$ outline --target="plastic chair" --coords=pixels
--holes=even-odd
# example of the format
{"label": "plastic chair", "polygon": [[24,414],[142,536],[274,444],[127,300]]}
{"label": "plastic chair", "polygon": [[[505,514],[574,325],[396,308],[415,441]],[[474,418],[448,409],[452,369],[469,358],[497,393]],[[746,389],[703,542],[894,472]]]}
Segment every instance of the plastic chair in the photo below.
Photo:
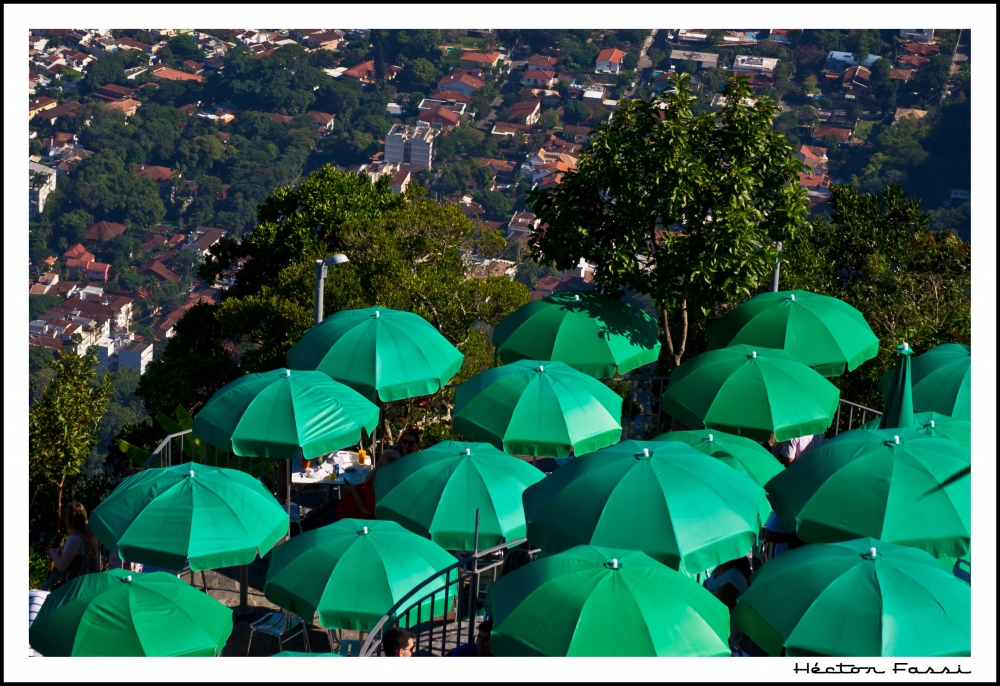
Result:
{"label": "plastic chair", "polygon": [[250,639],[248,643],[247,655],[249,657],[253,639],[256,633],[261,633],[271,636],[273,644],[277,640],[279,653],[283,648],[283,644],[294,637],[302,635],[307,652],[311,652],[307,636],[305,632],[305,625],[301,618],[289,612],[281,611],[270,613],[250,624]]}
{"label": "plastic chair", "polygon": [[340,641],[340,648],[339,652],[342,657],[358,657],[360,654],[361,641],[357,640],[347,639]]}

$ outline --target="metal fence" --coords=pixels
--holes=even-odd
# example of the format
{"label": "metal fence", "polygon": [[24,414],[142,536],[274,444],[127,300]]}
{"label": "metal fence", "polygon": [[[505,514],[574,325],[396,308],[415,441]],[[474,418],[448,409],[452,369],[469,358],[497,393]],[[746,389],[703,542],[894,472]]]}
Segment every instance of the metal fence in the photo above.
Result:
{"label": "metal fence", "polygon": [[837,412],[833,423],[830,429],[833,435],[837,435],[842,431],[846,431],[858,428],[869,420],[882,415],[882,412],[866,407],[862,405],[841,399],[839,402]]}

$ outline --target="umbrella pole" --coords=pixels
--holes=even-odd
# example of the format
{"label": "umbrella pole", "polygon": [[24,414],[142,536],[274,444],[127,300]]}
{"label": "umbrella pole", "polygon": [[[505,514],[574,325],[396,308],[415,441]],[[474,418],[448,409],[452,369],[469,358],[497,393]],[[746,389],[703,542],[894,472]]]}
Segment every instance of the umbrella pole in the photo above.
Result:
{"label": "umbrella pole", "polygon": [[233,611],[236,616],[246,616],[252,614],[252,610],[248,604],[248,565],[241,565],[240,570],[240,603]]}

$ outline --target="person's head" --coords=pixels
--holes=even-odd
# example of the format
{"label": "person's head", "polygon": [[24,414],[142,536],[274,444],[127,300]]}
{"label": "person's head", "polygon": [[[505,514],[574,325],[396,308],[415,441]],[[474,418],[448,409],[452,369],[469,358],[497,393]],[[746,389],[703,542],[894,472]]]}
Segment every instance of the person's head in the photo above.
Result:
{"label": "person's head", "polygon": [[384,633],[382,644],[383,646],[384,656],[395,657],[409,657],[413,656],[414,648],[414,635],[409,631],[400,627],[393,627]]}
{"label": "person's head", "polygon": [[492,620],[485,620],[479,624],[476,640],[476,645],[479,656],[492,656],[490,649],[492,629]]}
{"label": "person's head", "polygon": [[401,456],[399,452],[392,448],[386,448],[381,454],[377,464],[377,468],[381,468],[385,467],[399,459]]}
{"label": "person's head", "polygon": [[750,560],[745,556],[718,566],[712,573],[705,583],[705,587],[729,608],[733,609],[739,596],[748,588],[751,571]]}
{"label": "person's head", "polygon": [[96,550],[96,539],[89,529],[89,525],[88,515],[85,507],[80,502],[74,501],[63,507],[63,522],[69,532],[79,534],[92,549]]}
{"label": "person's head", "polygon": [[412,426],[405,430],[402,434],[399,443],[400,453],[405,456],[420,450],[420,433],[418,427]]}
{"label": "person's head", "polygon": [[525,548],[516,548],[511,550],[507,551],[503,565],[503,575],[506,575],[527,564],[532,561],[529,551]]}

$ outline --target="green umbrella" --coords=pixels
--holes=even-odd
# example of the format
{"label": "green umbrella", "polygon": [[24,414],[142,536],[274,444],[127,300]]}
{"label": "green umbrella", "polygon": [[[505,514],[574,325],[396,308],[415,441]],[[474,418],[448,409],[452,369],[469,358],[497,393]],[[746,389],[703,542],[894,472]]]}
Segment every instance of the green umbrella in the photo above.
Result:
{"label": "green umbrella", "polygon": [[760,293],[708,326],[707,332],[710,348],[717,349],[740,344],[784,350],[806,365],[815,369],[824,376],[840,376],[846,370],[852,371],[864,362],[878,356],[879,341],[862,315],[858,310],[839,299],[802,290]]}
{"label": "green umbrella", "polygon": [[[967,448],[971,448],[971,422],[953,418],[933,412],[914,413],[914,424],[911,428],[919,434],[951,440]],[[876,417],[858,427],[862,429],[878,429],[880,417]]]}
{"label": "green umbrella", "polygon": [[533,562],[490,585],[485,604],[493,620],[491,652],[498,656],[526,656],[687,657],[728,656],[729,614],[727,608],[706,589],[643,553],[630,550],[582,546]]}
{"label": "green umbrella", "polygon": [[787,656],[866,657],[951,657],[971,655],[971,589],[944,569],[925,551],[868,538],[837,543],[796,548],[764,564],[753,576],[749,588],[738,600],[732,619],[759,646],[775,657],[785,646]]}
{"label": "green umbrella", "polygon": [[308,330],[287,355],[288,365],[294,369],[318,370],[353,388],[370,400],[386,402],[432,394],[443,388],[462,366],[464,356],[436,329],[418,314],[381,307],[340,311]]}
{"label": "green umbrella", "polygon": [[46,600],[29,630],[29,642],[36,651],[48,657],[84,656],[103,657],[130,657],[213,656],[222,650],[233,629],[232,610],[217,600],[168,573],[137,573],[119,569],[83,575],[55,590]]}
{"label": "green umbrella", "polygon": [[911,383],[910,357],[913,353],[906,342],[897,347],[897,362],[885,400],[884,412],[879,418],[878,429],[913,428],[915,423],[914,419]]}
{"label": "green umbrella", "polygon": [[270,656],[273,657],[343,657],[338,653],[330,652],[320,653],[289,651],[283,651]]}
{"label": "green umbrella", "polygon": [[970,535],[970,483],[966,478],[941,488],[943,481],[970,465],[970,450],[951,441],[923,436],[909,430],[892,429],[888,430],[854,430],[842,433],[820,447],[799,458],[766,485],[769,500],[787,528],[795,531],[802,540],[813,543],[837,542],[867,536],[893,543],[924,549],[936,557],[955,557],[968,550]]}
{"label": "green umbrella", "polygon": [[683,363],[672,372],[661,408],[692,428],[715,429],[767,442],[773,432],[777,441],[824,432],[832,423],[838,404],[840,392],[833,384],[783,350],[737,345],[703,353]]}
{"label": "green umbrella", "polygon": [[771,510],[763,490],[745,475],[681,442],[625,441],[609,448],[573,459],[524,493],[528,540],[548,555],[582,544],[639,550],[671,567],[693,574],[748,554]]}
{"label": "green umbrella", "polygon": [[425,450],[414,453],[375,472],[376,518],[392,520],[450,550],[471,550],[475,547],[476,511],[480,511],[478,550],[525,536],[525,520],[521,494],[524,490],[544,477],[542,472],[527,462],[508,455],[485,443],[464,443],[445,441]]}
{"label": "green umbrella", "polygon": [[599,378],[612,377],[657,360],[661,345],[658,339],[658,325],[656,319],[638,307],[594,292],[558,292],[528,303],[504,319],[494,330],[493,341],[501,361],[506,364],[523,359],[549,360],[562,362],[586,374]]}
{"label": "green umbrella", "polygon": [[521,360],[482,372],[456,388],[453,424],[456,431],[473,440],[488,442],[510,454],[537,456],[566,457],[572,449],[577,454],[587,453],[618,442],[621,435],[622,398],[601,382],[560,362]]}
{"label": "green umbrella", "polygon": [[[935,412],[958,419],[971,421],[971,352],[969,346],[957,344],[943,344],[913,358],[911,368],[913,403],[915,413]],[[879,385],[884,397],[888,394],[894,371],[890,369],[880,380]]]}
{"label": "green umbrella", "polygon": [[[327,628],[370,631],[393,605],[423,581],[455,563],[456,559],[439,546],[391,521],[345,519],[302,534],[273,550],[264,591],[268,600],[310,621],[318,610],[321,625]],[[442,589],[431,608],[430,600],[420,604],[422,620],[441,615],[449,609],[445,602],[445,593]],[[439,579],[417,592],[423,595],[445,587],[444,579]],[[457,583],[448,590],[451,597],[457,592]],[[411,623],[416,621],[417,608],[412,611]]]}
{"label": "green umbrella", "polygon": [[175,466],[145,470],[126,479],[91,513],[89,523],[92,530],[109,549],[118,548],[121,558],[170,569],[181,569],[188,558],[192,570],[215,569],[251,563],[258,554],[264,554],[288,532],[288,517],[284,509],[258,480],[241,471],[193,463],[185,463]]}
{"label": "green umbrella", "polygon": [[355,391],[320,372],[280,370],[245,375],[231,382],[216,392],[195,417],[193,427],[194,434],[219,447],[231,445],[235,455],[280,459],[296,458],[300,454],[310,459],[359,442],[363,431],[371,433],[378,424],[378,408]]}
{"label": "green umbrella", "polygon": [[715,458],[750,478],[762,488],[769,480],[783,469],[781,463],[768,451],[758,443],[750,439],[716,431],[700,430],[698,431],[672,431],[661,435],[651,440],[660,441],[681,442],[691,446],[702,453]]}

